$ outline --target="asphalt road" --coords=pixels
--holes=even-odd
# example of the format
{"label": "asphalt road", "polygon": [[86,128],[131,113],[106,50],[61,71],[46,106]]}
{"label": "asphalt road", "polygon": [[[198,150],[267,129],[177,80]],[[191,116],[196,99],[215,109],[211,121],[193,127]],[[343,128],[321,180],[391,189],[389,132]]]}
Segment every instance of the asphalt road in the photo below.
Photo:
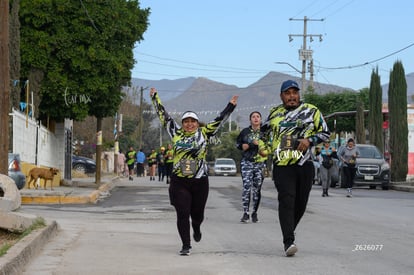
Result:
{"label": "asphalt road", "polygon": [[210,193],[206,211],[206,220],[202,226],[203,238],[200,243],[193,243],[192,255],[185,257],[177,255],[181,245],[175,225],[175,210],[169,205],[167,184],[151,181],[147,178],[135,178],[133,182],[120,181],[109,197],[95,205],[24,205],[22,211],[41,216],[49,220],[56,220],[60,227],[59,234],[46,245],[36,258],[30,262],[23,274],[225,274],[412,274],[414,253],[414,193],[363,189],[354,190],[354,198],[346,198],[344,189],[330,189],[330,197],[322,198],[320,186],[314,186],[306,213],[296,232],[296,240],[299,250],[295,256],[288,258],[284,256],[280,227],[277,216],[277,193],[271,180],[267,178],[264,183],[258,224],[241,224],[241,179],[237,177],[210,177]]}

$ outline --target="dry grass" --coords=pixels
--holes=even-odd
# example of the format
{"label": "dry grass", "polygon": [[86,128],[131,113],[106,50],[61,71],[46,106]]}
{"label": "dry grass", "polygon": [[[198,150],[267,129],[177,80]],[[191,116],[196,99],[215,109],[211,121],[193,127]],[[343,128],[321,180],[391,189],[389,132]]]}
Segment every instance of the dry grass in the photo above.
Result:
{"label": "dry grass", "polygon": [[0,228],[0,257],[6,253],[8,249],[18,242],[20,240],[31,233],[32,231],[46,226],[45,220],[42,218],[37,218],[30,227],[23,232],[21,233],[16,233]]}
{"label": "dry grass", "polygon": [[2,229],[0,229],[0,256],[4,254],[8,249],[20,240],[22,234],[15,233]]}

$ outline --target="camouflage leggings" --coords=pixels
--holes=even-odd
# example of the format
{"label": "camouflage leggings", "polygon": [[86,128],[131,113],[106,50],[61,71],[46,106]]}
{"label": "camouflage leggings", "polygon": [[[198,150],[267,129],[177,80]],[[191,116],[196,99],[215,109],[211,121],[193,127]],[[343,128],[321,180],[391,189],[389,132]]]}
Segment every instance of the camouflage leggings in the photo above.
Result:
{"label": "camouflage leggings", "polygon": [[257,211],[260,203],[261,193],[261,187],[263,180],[263,174],[264,162],[252,162],[242,159],[241,162],[241,174],[243,183],[242,202],[243,212],[248,213],[249,211],[251,195],[253,202],[253,213]]}

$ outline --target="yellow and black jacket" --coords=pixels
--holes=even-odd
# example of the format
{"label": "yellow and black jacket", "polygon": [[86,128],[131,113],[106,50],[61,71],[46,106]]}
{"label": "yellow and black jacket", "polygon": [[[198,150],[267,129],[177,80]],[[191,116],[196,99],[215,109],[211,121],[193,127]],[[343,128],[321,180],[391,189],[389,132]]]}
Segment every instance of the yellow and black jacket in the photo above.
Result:
{"label": "yellow and black jacket", "polygon": [[[193,133],[187,133],[183,131],[181,127],[168,113],[163,106],[157,92],[152,98],[152,102],[163,126],[166,129],[172,140],[173,150],[173,173],[179,177],[198,178],[208,175],[208,167],[205,159],[210,138],[214,137],[220,127],[228,118],[235,108],[235,105],[229,103],[226,107],[214,120],[199,128]],[[195,161],[195,172],[191,175],[185,175],[182,170],[180,163],[184,160],[190,160]]]}
{"label": "yellow and black jacket", "polygon": [[[309,160],[311,155],[311,147],[323,142],[328,141],[330,137],[330,132],[326,123],[321,113],[318,108],[311,104],[302,102],[298,107],[292,110],[285,108],[283,104],[275,107],[270,110],[268,118],[263,124],[262,129],[265,133],[265,137],[270,141],[274,164],[280,166],[292,165],[294,164],[303,165],[305,161]],[[298,139],[309,139],[311,145],[306,152],[298,152],[297,147]]]}

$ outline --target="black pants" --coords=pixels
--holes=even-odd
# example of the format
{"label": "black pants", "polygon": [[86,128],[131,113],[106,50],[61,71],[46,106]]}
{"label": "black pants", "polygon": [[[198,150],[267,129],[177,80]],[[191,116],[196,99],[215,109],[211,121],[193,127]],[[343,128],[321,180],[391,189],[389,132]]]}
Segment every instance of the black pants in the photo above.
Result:
{"label": "black pants", "polygon": [[172,175],[173,167],[173,163],[171,162],[167,162],[166,165],[166,176],[168,180]]}
{"label": "black pants", "polygon": [[158,173],[159,181],[164,180],[164,178],[166,174],[166,168],[165,164],[158,164]]}
{"label": "black pants", "polygon": [[353,167],[343,166],[343,171],[345,179],[344,178],[345,184],[345,188],[351,188],[353,187],[353,183],[355,176],[356,172],[356,168]]}
{"label": "black pants", "polygon": [[274,166],[273,173],[274,184],[278,192],[278,196],[279,206],[278,210],[279,214],[279,220],[283,236],[283,241],[286,247],[294,242],[295,238],[294,232],[306,209],[310,191],[311,191],[314,174],[314,168],[312,162],[308,161],[302,166],[297,165],[281,166]]}
{"label": "black pants", "polygon": [[204,213],[209,191],[209,184],[208,177],[204,177],[199,179],[195,179],[183,178],[172,175],[169,188],[170,202],[175,208],[177,216],[177,228],[183,245],[187,246],[191,245],[190,228],[190,216],[193,230],[200,231],[200,226],[204,219]]}
{"label": "black pants", "polygon": [[144,163],[137,163],[136,170],[137,168],[137,176],[144,176]]}

